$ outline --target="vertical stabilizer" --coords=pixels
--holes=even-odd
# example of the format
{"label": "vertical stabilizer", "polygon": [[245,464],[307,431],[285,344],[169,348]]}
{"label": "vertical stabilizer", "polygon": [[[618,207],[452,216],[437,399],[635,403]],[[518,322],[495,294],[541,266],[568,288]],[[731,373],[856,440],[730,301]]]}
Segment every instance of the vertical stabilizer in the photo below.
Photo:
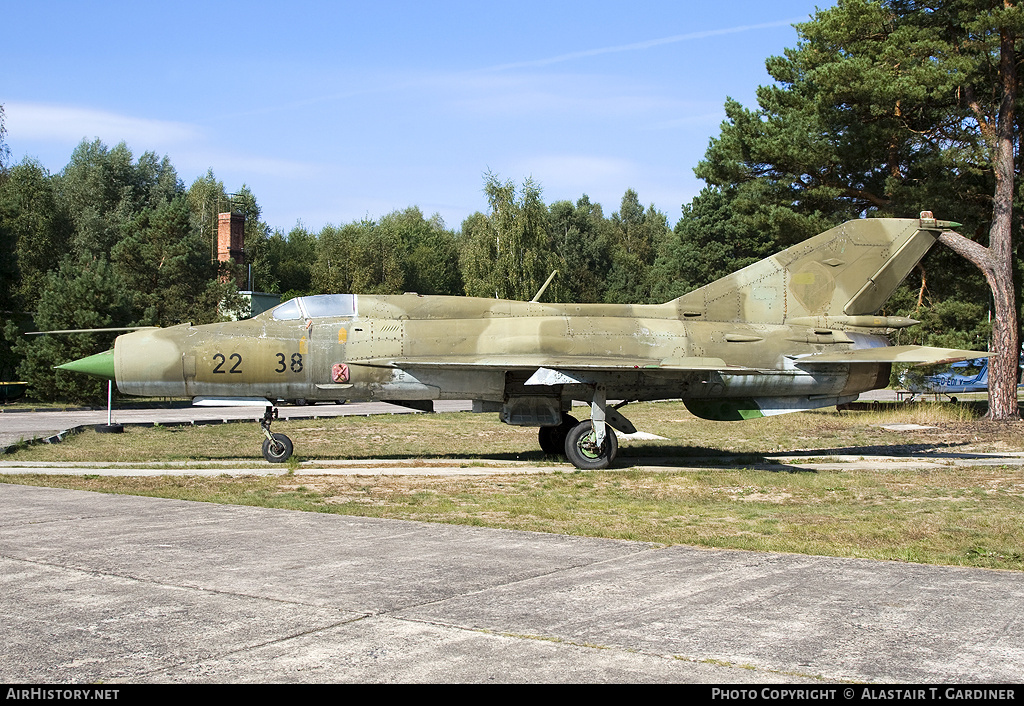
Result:
{"label": "vertical stabilizer", "polygon": [[930,218],[916,219],[865,219],[849,221],[674,300],[681,319],[777,324],[810,317],[868,316],[876,313],[937,239],[940,233],[952,224]]}

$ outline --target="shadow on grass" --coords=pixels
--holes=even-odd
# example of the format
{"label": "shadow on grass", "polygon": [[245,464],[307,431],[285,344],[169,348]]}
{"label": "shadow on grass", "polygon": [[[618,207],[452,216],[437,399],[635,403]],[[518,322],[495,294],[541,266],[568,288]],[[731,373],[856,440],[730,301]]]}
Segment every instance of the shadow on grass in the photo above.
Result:
{"label": "shadow on grass", "polygon": [[660,466],[685,468],[702,467],[720,468],[741,466],[759,470],[806,473],[816,471],[787,464],[780,459],[824,459],[837,456],[888,457],[925,460],[960,459],[991,459],[991,454],[956,451],[957,447],[967,446],[968,442],[947,443],[930,443],[828,447],[790,451],[780,451],[762,454],[746,452],[732,452],[703,447],[663,445],[659,446],[632,446],[620,451],[614,466],[618,468],[656,464]]}
{"label": "shadow on grass", "polygon": [[[939,443],[929,444],[875,445],[821,448],[767,453],[733,452],[708,447],[675,445],[660,445],[654,446],[634,445],[621,449],[612,467],[621,469],[637,466],[655,465],[672,468],[734,468],[739,467],[789,473],[815,473],[813,469],[802,468],[781,462],[780,458],[824,458],[836,456],[879,456],[938,459],[947,458],[986,458],[983,454],[962,453],[951,449],[964,444]],[[346,455],[343,460],[357,461],[416,461],[461,463],[513,462],[544,463],[573,468],[563,456],[546,455],[538,449],[530,449],[519,452],[477,453],[448,453],[404,454],[398,453]],[[316,461],[340,460],[335,455],[303,454],[303,460]]]}

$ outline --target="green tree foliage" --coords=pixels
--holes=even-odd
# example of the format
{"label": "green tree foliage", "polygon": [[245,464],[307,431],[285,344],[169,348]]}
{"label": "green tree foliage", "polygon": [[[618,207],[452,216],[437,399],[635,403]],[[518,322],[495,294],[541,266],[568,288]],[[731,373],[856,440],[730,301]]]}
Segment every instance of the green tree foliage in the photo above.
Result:
{"label": "green tree foliage", "polygon": [[[696,173],[731,197],[731,209],[746,223],[747,230],[769,236],[775,250],[849,218],[867,215],[914,217],[920,210],[933,210],[939,218],[964,222],[972,239],[989,232],[990,249],[949,233],[942,240],[981,268],[995,296],[997,350],[1015,358],[1017,349],[1011,266],[1012,197],[1017,149],[1016,116],[1020,38],[1024,30],[1024,10],[1007,0],[945,0],[925,3],[914,0],[843,0],[797,27],[800,38],[797,47],[767,61],[768,71],[778,83],[758,89],[758,110],[747,110],[731,99],[726,105],[727,119]],[[989,300],[978,273],[940,248],[927,257],[917,292],[907,291],[897,298],[903,311],[911,302],[919,317],[936,327],[953,320],[973,331],[974,346],[988,329],[977,307],[943,304],[948,301],[983,302]],[[948,332],[934,327],[925,338],[939,342]],[[942,308],[943,315],[919,315],[925,306]]]}
{"label": "green tree foliage", "polygon": [[374,221],[365,220],[338,228],[329,226],[321,230],[317,257],[313,270],[313,280],[316,290],[321,293],[344,292],[374,294],[394,294],[403,292],[405,279],[400,236],[393,230],[379,228]]}
{"label": "green tree foliage", "polygon": [[266,241],[266,256],[270,271],[270,288],[263,290],[281,294],[283,300],[314,293],[312,272],[317,254],[317,236],[299,224],[286,235],[276,230]]}
{"label": "green tree foliage", "polygon": [[599,302],[603,300],[607,277],[611,267],[614,242],[611,224],[604,218],[600,204],[592,204],[587,196],[583,195],[574,205],[571,201],[559,201],[550,205],[548,225],[550,240],[555,258],[553,265],[560,273],[543,298],[547,301],[558,301]]}
{"label": "green tree foliage", "polygon": [[57,198],[52,177],[37,161],[26,159],[10,169],[0,185],[0,224],[11,244],[10,256],[4,257],[4,267],[10,271],[4,278],[11,283],[12,305],[21,310],[31,306],[40,297],[46,274],[57,266],[61,254],[68,252],[74,227],[70,215]]}
{"label": "green tree foliage", "polygon": [[655,284],[652,278],[652,268],[658,250],[662,248],[669,232],[666,216],[651,206],[645,211],[636,192],[628,188],[621,201],[620,210],[611,216],[613,240],[612,259],[604,301],[611,303],[651,303],[655,301],[653,291]]}
{"label": "green tree foliage", "polygon": [[[15,291],[18,283],[16,258],[16,235],[8,225],[1,209],[0,212],[0,380],[10,380],[17,364],[17,358],[11,347],[11,341],[16,335],[17,327],[12,320],[14,316]],[[4,140],[6,133],[5,118],[2,104],[0,106],[0,189],[4,188],[7,178],[7,162],[9,150]]]}
{"label": "green tree foliage", "polygon": [[401,211],[395,211],[382,218],[377,227],[396,235],[401,247],[404,275],[404,291],[411,291],[423,294],[454,295],[462,293],[463,285],[458,266],[458,252],[454,233],[447,229],[441,217],[436,214],[429,219],[425,218],[421,210],[415,206]]}
{"label": "green tree foliage", "polygon": [[14,378],[20,358],[12,348],[22,332],[32,326],[30,311],[34,309],[46,285],[48,273],[55,269],[62,254],[68,251],[73,226],[69,216],[57,201],[51,176],[38,162],[27,159],[7,170],[0,178],[0,327],[4,332],[0,347],[0,376],[6,380]]}
{"label": "green tree foliage", "polygon": [[221,181],[217,180],[212,169],[208,169],[205,175],[194,180],[185,193],[189,210],[191,227],[205,243],[210,259],[217,259],[219,220],[219,214],[231,212],[241,214],[245,219],[244,233],[245,253],[245,263],[231,261],[229,265],[221,265],[222,274],[236,281],[239,289],[272,292],[278,292],[279,287],[269,252],[270,227],[261,220],[261,209],[255,196],[245,183],[237,193],[229,194]]}
{"label": "green tree foliage", "polygon": [[652,269],[653,295],[656,300],[667,301],[718,279],[765,257],[770,246],[758,231],[750,231],[746,220],[735,211],[732,195],[721,189],[709,187],[704,189],[691,203],[683,205],[683,213],[672,234],[665,239]]}
{"label": "green tree foliage", "polygon": [[954,20],[947,8],[964,3],[946,2],[927,12],[911,3],[844,0],[797,27],[801,38],[796,48],[767,60],[767,70],[778,83],[758,88],[758,109],[750,111],[731,99],[726,104],[727,120],[695,172],[716,187],[733,189],[734,206],[759,232],[772,235],[772,248],[791,245],[831,225],[865,215],[906,216],[934,208],[939,217],[970,223],[988,222],[992,182],[977,129],[956,96],[969,61],[945,42],[943,24]]}
{"label": "green tree foliage", "polygon": [[207,240],[209,253],[212,260],[217,258],[216,247],[218,220],[218,213],[229,212],[231,205],[223,183],[216,178],[212,169],[208,169],[205,175],[194,180],[187,190],[187,196],[191,217],[191,226]]}
{"label": "green tree foliage", "polygon": [[371,224],[367,222],[360,222],[338,227],[328,225],[321,230],[318,237],[316,259],[311,269],[313,288],[316,293],[356,293],[354,287],[354,261],[353,256],[356,242],[364,237]]}
{"label": "green tree foliage", "polygon": [[556,261],[551,255],[551,244],[547,228],[548,210],[542,199],[541,187],[531,179],[527,179],[519,193],[512,181],[501,182],[495,174],[487,173],[484,190],[490,206],[490,213],[482,218],[475,215],[464,221],[461,251],[466,292],[472,295],[524,300],[531,299],[546,279]]}
{"label": "green tree foliage", "polygon": [[10,151],[9,147],[4,140],[7,133],[5,121],[5,115],[3,105],[0,103],[0,174],[6,169],[7,161],[9,159]]}
{"label": "green tree foliage", "polygon": [[135,163],[131,150],[122,142],[110,150],[99,140],[81,143],[73,152],[70,162],[56,179],[56,190],[62,204],[74,221],[73,252],[94,256],[108,253],[118,240],[124,228],[144,208],[154,208],[181,192],[183,187],[168,159],[159,159],[153,152],[146,152]]}
{"label": "green tree foliage", "polygon": [[155,208],[146,208],[129,224],[120,240],[111,251],[115,274],[131,298],[134,321],[140,325],[156,325],[165,326],[188,322],[197,324],[208,323],[216,319],[218,303],[228,294],[231,287],[218,279],[218,265],[210,259],[205,238],[190,226],[191,216],[185,195],[181,194]]}
{"label": "green tree foliage", "polygon": [[[123,326],[131,319],[131,305],[111,265],[104,257],[91,258],[84,256],[77,261],[67,257],[62,261],[58,270],[50,272],[35,313],[35,324],[42,330],[56,330],[76,328],[102,328]],[[74,402],[99,401],[105,394],[106,382],[70,372],[52,370],[54,366],[109,349],[114,339],[114,334],[91,333],[85,334],[21,337],[15,345],[15,351],[24,357],[18,371],[21,378],[30,384],[30,394],[38,399],[60,399]]]}
{"label": "green tree foliage", "polygon": [[357,293],[378,294],[399,294],[405,289],[405,270],[403,264],[402,240],[400,234],[392,228],[382,228],[375,222],[367,221],[356,231],[357,235],[352,244],[350,251],[350,260],[352,264],[352,291]]}
{"label": "green tree foliage", "polygon": [[[55,374],[51,366],[102,351],[113,338],[90,335],[23,337],[21,331],[119,326],[137,324],[171,325],[186,321],[201,323],[217,320],[219,303],[234,290],[212,259],[212,232],[204,229],[217,214],[202,207],[215,205],[224,187],[209,174],[186,193],[170,161],[147,151],[137,161],[123,142],[111,150],[98,141],[80,143],[64,170],[54,176],[28,158],[5,172],[0,180],[0,308],[5,341],[0,348],[0,365],[6,378],[17,364],[16,376],[31,382],[31,394],[44,399],[84,400],[96,394],[101,387],[83,376]],[[243,187],[242,207],[256,214],[255,228],[261,228],[255,198]]]}
{"label": "green tree foliage", "polygon": [[321,293],[347,292],[373,294],[395,294],[412,291],[424,294],[461,294],[462,280],[459,272],[456,236],[445,228],[439,215],[427,220],[418,208],[412,207],[385,215],[379,222],[365,220],[340,227],[328,226],[322,230],[316,240],[316,257],[310,269],[314,291]]}
{"label": "green tree foliage", "polygon": [[271,291],[278,285],[272,274],[273,267],[270,262],[267,249],[270,232],[269,226],[261,220],[262,212],[254,194],[244,183],[237,193],[230,197],[230,211],[244,215],[245,220],[244,231],[245,255],[245,265],[237,268],[239,289],[261,291]]}
{"label": "green tree foliage", "polygon": [[463,221],[458,241],[460,266],[466,295],[477,297],[498,297],[497,271],[495,265],[497,258],[497,240],[487,215],[477,211]]}

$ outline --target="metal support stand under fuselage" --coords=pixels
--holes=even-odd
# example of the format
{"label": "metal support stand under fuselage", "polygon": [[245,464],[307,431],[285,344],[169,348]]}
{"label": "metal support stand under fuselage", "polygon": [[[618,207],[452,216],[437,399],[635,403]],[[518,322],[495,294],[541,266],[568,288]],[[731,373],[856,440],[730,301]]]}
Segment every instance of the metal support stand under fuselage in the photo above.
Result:
{"label": "metal support stand under fuselage", "polygon": [[123,424],[114,424],[112,421],[112,389],[114,382],[113,380],[108,380],[107,409],[107,425],[95,425],[94,430],[98,433],[123,433],[124,429]]}

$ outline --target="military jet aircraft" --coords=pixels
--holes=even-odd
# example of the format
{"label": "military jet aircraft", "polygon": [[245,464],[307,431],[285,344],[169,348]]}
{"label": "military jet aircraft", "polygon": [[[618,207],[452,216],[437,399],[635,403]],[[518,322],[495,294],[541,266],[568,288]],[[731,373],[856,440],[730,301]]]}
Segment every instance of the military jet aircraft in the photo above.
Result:
{"label": "military jet aircraft", "polygon": [[[885,333],[918,323],[910,318],[876,315],[886,300],[944,230],[959,224],[935,220],[928,211],[918,219],[867,219],[847,222],[674,300],[658,305],[564,304],[411,294],[388,296],[341,294],[298,297],[246,321],[134,331],[117,337],[113,350],[59,366],[115,380],[119,391],[130,395],[192,397],[196,405],[257,405],[265,408],[263,454],[269,462],[284,462],[293,452],[290,438],[270,431],[278,400],[377,400],[429,411],[436,399],[472,399],[474,412],[496,412],[505,424],[539,427],[539,442],[545,453],[564,453],[578,469],[607,468],[618,449],[616,432],[636,432],[619,410],[632,401],[682,399],[693,414],[710,420],[738,420],[848,403],[865,391],[887,386],[892,363],[937,363],[985,356],[973,351],[890,345]],[[582,422],[570,415],[573,400],[590,405],[590,419]]]}

